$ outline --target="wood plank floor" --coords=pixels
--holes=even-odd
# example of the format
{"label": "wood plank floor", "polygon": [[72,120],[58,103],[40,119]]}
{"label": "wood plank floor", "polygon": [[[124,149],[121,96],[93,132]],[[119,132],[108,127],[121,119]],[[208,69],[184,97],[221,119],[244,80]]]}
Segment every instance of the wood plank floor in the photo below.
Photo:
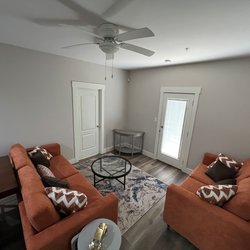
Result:
{"label": "wood plank floor", "polygon": [[[168,229],[162,218],[165,197],[164,197],[153,207],[135,224],[123,235],[122,240],[122,245],[120,250],[163,250],[167,249],[172,250],[191,250],[198,249],[189,242],[173,230]],[[178,184],[184,180],[187,176],[186,174],[175,168],[159,161],[155,160],[143,155],[137,155],[133,157],[129,156],[124,156],[129,159],[133,165],[139,168],[161,180],[169,185],[172,183]]]}
{"label": "wood plank floor", "polygon": [[[165,197],[164,197],[153,207],[136,223],[122,236],[122,245],[120,250],[195,250],[195,247],[185,239],[171,229],[167,229],[166,225],[163,221],[162,216]],[[178,184],[184,180],[187,176],[186,174],[175,168],[156,160],[154,160],[144,155],[126,156],[122,155],[130,160],[132,164],[168,184],[168,185],[172,183]],[[8,250],[17,249],[21,250],[25,249],[18,210],[17,209],[7,214],[8,216],[7,221],[3,220],[0,216],[0,250]],[[6,235],[6,230],[8,231]]]}

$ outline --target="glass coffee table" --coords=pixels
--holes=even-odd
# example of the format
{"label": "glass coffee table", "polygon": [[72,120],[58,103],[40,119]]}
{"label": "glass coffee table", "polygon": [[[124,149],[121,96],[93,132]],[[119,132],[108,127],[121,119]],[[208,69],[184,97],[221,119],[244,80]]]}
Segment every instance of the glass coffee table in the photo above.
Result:
{"label": "glass coffee table", "polygon": [[[129,160],[126,159],[120,156],[112,155],[107,155],[99,158],[92,163],[91,168],[92,171],[94,175],[94,186],[101,181],[105,180],[106,179],[115,179],[122,184],[123,184],[125,190],[126,179],[126,175],[131,171],[132,166]],[[97,176],[101,179],[96,180],[96,176]],[[120,180],[120,178],[123,178],[123,181]]]}

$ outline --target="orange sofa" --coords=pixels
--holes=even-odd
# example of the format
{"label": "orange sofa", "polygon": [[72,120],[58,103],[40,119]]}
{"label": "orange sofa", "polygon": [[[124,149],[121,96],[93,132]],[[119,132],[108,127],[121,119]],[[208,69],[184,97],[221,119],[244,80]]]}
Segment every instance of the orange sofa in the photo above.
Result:
{"label": "orange sofa", "polygon": [[118,213],[118,198],[112,193],[104,197],[92,186],[90,182],[75,169],[60,153],[60,145],[55,143],[42,146],[54,156],[50,161],[50,168],[56,178],[63,179],[67,181],[71,189],[77,190],[86,194],[88,198],[88,204],[84,209],[66,217],[61,218],[50,200],[45,193],[43,184],[40,177],[28,156],[27,151],[22,145],[18,144],[13,145],[10,150],[10,159],[17,172],[20,184],[21,198],[19,202],[19,208],[25,242],[27,250],[69,250],[72,237],[78,233],[88,223],[97,218],[107,218],[117,223]]}
{"label": "orange sofa", "polygon": [[207,166],[215,160],[217,156],[206,152],[203,159],[203,162],[197,166],[189,177],[179,186],[172,184],[168,187],[167,192],[163,216],[164,221],[173,229],[191,242],[198,248],[202,250],[237,250],[250,249],[250,159],[246,160],[237,175],[236,181],[238,186],[238,190],[235,196],[230,199],[223,207],[212,205],[201,199],[195,194],[199,187],[205,185],[214,184],[214,181],[208,177],[205,173]]}

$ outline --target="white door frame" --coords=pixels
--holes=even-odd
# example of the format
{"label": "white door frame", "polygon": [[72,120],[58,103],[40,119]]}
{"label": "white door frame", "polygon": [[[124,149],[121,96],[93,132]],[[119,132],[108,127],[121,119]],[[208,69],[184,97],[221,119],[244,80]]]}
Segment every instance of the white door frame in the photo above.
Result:
{"label": "white door frame", "polygon": [[80,146],[77,139],[77,117],[79,117],[77,112],[79,112],[77,106],[77,98],[78,90],[81,89],[87,89],[98,90],[99,104],[100,109],[99,110],[99,126],[100,124],[99,133],[99,153],[102,154],[104,153],[104,114],[105,116],[104,109],[105,85],[100,84],[88,83],[76,81],[72,81],[73,99],[73,112],[74,132],[74,147],[75,157],[76,161],[79,161],[79,155],[78,150],[77,150]]}
{"label": "white door frame", "polygon": [[178,94],[176,93],[183,94],[194,94],[194,101],[193,108],[194,112],[192,114],[190,124],[191,131],[190,132],[187,141],[187,147],[184,152],[183,155],[183,162],[181,170],[186,173],[190,174],[192,170],[188,169],[187,167],[187,163],[189,152],[191,141],[193,130],[198,103],[200,92],[201,94],[201,87],[161,87],[160,92],[160,99],[158,115],[155,144],[154,151],[154,158],[157,159],[159,140],[159,134],[161,123],[162,110],[163,106],[163,101],[164,93],[173,93]]}

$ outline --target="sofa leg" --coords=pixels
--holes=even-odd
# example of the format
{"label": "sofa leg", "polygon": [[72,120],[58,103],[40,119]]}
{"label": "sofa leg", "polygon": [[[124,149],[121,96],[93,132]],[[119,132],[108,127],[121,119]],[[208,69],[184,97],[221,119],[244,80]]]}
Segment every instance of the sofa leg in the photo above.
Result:
{"label": "sofa leg", "polygon": [[168,231],[170,228],[171,227],[167,224],[166,223],[167,229]]}

